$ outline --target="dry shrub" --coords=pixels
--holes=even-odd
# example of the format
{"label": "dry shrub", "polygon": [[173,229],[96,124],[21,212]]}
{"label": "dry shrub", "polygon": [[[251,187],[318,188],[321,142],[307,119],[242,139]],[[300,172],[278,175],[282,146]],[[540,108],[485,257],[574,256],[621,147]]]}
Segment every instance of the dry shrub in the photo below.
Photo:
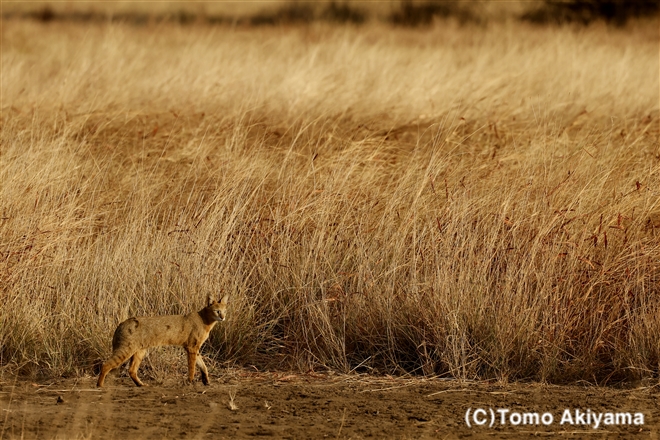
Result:
{"label": "dry shrub", "polygon": [[538,29],[509,24],[477,29],[450,25],[420,31],[371,25],[360,29],[320,26],[251,31],[162,25],[134,28],[118,25],[68,27],[13,21],[2,27],[2,142],[0,176],[0,363],[13,371],[53,374],[89,372],[108,352],[114,326],[130,315],[184,313],[199,308],[208,293],[232,293],[231,318],[212,335],[205,354],[224,363],[274,368],[361,370],[479,378],[608,381],[657,373],[660,244],[657,33],[652,26],[633,29]]}
{"label": "dry shrub", "polygon": [[587,25],[599,20],[619,26],[624,26],[630,19],[641,17],[657,17],[660,7],[660,3],[656,0],[546,0],[545,2],[530,9],[521,15],[521,19],[540,24],[560,24],[575,23]]}

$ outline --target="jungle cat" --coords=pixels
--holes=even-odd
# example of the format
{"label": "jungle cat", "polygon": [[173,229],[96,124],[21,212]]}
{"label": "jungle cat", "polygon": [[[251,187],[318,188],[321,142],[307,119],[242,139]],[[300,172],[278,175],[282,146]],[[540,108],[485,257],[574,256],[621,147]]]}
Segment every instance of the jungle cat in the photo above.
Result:
{"label": "jungle cat", "polygon": [[103,386],[107,374],[112,370],[122,365],[127,359],[131,358],[129,370],[129,375],[137,386],[144,386],[137,374],[139,366],[148,348],[165,345],[174,345],[181,346],[187,351],[189,380],[194,382],[195,366],[199,366],[202,374],[202,381],[205,386],[209,384],[208,370],[199,353],[199,349],[208,337],[210,332],[217,322],[225,321],[229,296],[225,295],[219,302],[207,297],[207,306],[201,310],[184,315],[172,315],[149,317],[133,317],[122,322],[115,331],[112,342],[113,354],[102,366],[97,384],[98,388]]}

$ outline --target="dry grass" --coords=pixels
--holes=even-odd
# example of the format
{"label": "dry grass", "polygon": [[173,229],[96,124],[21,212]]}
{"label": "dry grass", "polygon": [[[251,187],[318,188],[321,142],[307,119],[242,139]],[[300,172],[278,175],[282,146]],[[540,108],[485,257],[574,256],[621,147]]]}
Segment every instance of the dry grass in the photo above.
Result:
{"label": "dry grass", "polygon": [[660,178],[657,23],[641,23],[626,29],[535,28],[513,23],[474,28],[444,24],[424,30],[393,29],[374,24],[359,29],[321,25],[253,30],[203,27],[41,24],[9,20],[2,23],[2,139],[0,165],[0,364],[9,371],[80,375],[109,353],[111,334],[118,322],[134,314],[184,313],[199,307],[208,293],[233,294],[229,320],[212,335],[205,354],[225,363],[280,368],[421,373],[469,378],[604,381],[657,374],[660,327]]}

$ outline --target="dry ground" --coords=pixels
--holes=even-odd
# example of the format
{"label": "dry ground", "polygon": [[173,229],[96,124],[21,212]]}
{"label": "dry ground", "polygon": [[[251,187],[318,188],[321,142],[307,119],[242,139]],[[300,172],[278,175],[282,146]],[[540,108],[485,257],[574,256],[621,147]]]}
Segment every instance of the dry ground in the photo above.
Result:
{"label": "dry ground", "polygon": [[[209,387],[184,385],[181,381],[169,380],[143,388],[134,387],[128,377],[110,377],[107,389],[98,390],[92,377],[36,383],[23,380],[2,382],[0,389],[2,416],[1,438],[127,438],[251,438],[258,437],[281,438],[462,438],[466,437],[507,438],[556,435],[572,438],[656,438],[660,423],[657,387],[642,387],[625,390],[606,388],[528,384],[502,385],[484,382],[460,382],[435,379],[370,378],[348,375],[296,375],[284,373],[252,373],[244,371],[228,374],[215,380]],[[468,428],[464,420],[466,409],[479,407],[525,412],[552,413],[556,421],[550,426],[497,426],[493,428]],[[575,426],[559,423],[564,409],[598,412],[620,411],[645,413],[644,426]],[[230,409],[232,397],[235,410]]]}

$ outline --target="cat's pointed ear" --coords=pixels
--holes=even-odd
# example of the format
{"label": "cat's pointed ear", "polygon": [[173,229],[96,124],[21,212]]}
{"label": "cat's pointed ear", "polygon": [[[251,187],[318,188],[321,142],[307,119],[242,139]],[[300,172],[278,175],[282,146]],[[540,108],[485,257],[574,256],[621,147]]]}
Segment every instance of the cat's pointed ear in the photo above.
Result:
{"label": "cat's pointed ear", "polygon": [[225,305],[227,305],[229,299],[229,295],[227,294],[225,295],[224,295],[220,302],[220,304]]}
{"label": "cat's pointed ear", "polygon": [[207,306],[210,306],[212,303],[211,295],[209,295],[211,294],[207,295],[207,298],[206,303],[207,301]]}

